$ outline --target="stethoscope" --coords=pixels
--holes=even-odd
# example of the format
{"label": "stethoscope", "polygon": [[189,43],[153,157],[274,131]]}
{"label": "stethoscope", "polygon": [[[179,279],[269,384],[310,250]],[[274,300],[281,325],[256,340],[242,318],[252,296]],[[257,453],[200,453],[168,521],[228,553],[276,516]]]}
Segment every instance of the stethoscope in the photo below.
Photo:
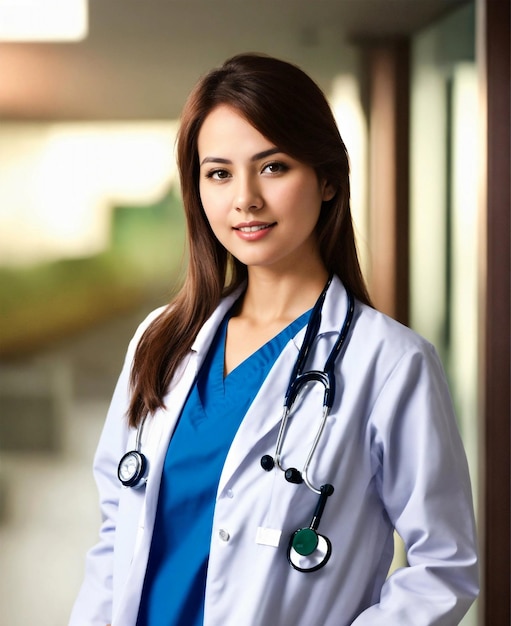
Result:
{"label": "stethoscope", "polygon": [[[346,315],[337,339],[326,361],[323,371],[317,370],[304,371],[310,351],[319,332],[322,309],[332,278],[330,277],[314,306],[306,329],[305,336],[292,372],[285,396],[282,416],[276,443],[274,456],[264,455],[261,459],[261,465],[265,471],[270,471],[276,466],[283,471],[287,481],[296,484],[304,483],[311,490],[320,496],[308,527],[297,529],[291,536],[287,551],[288,560],[292,567],[301,572],[313,572],[324,566],[330,558],[332,549],[330,540],[317,532],[328,497],[334,493],[334,486],[328,483],[316,488],[309,478],[309,468],[323,432],[335,398],[335,381],[334,366],[345,344],[354,316],[355,303],[353,295],[347,290],[348,305]],[[289,421],[295,401],[306,385],[311,382],[323,384],[324,389],[322,418],[314,439],[301,471],[296,468],[284,468],[281,462],[282,452]],[[145,417],[138,426],[135,443],[135,449],[124,454],[118,465],[118,478],[124,487],[139,488],[147,482],[148,461],[146,457],[141,451],[141,441],[145,421]]]}
{"label": "stethoscope", "polygon": [[[283,411],[276,443],[274,456],[265,455],[260,459],[263,470],[270,471],[276,466],[284,472],[285,478],[288,482],[297,484],[304,483],[312,491],[319,495],[319,499],[308,527],[298,529],[292,534],[288,544],[287,553],[288,559],[293,568],[301,572],[313,572],[326,565],[331,555],[332,549],[330,540],[317,532],[328,497],[334,493],[334,486],[328,483],[316,488],[309,478],[309,468],[322,435],[335,398],[335,379],[334,366],[345,344],[354,316],[355,303],[353,295],[347,290],[348,305],[346,315],[337,339],[326,361],[323,371],[317,370],[304,371],[308,356],[320,328],[322,307],[331,281],[330,277],[312,311],[303,342],[291,375],[284,402]],[[281,461],[283,447],[294,403],[307,384],[312,382],[322,384],[324,388],[322,417],[316,434],[301,471],[294,467],[284,468]]]}
{"label": "stethoscope", "polygon": [[141,488],[147,481],[147,474],[148,466],[147,457],[141,451],[141,440],[146,417],[144,417],[137,429],[135,445],[135,449],[127,452],[122,457],[118,466],[118,478],[124,487]]}

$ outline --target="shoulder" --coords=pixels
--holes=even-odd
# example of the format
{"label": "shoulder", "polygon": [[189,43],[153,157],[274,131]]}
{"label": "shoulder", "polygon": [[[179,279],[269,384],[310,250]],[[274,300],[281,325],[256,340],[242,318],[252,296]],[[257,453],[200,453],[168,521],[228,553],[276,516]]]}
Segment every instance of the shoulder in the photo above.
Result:
{"label": "shoulder", "polygon": [[132,357],[135,351],[138,344],[144,333],[157,318],[158,318],[167,310],[169,305],[164,305],[155,309],[148,314],[142,321],[138,326],[129,344],[128,349],[128,357]]}
{"label": "shoulder", "polygon": [[378,381],[382,389],[391,381],[397,384],[406,382],[408,388],[424,380],[435,381],[435,385],[445,385],[445,373],[435,347],[427,340],[416,332],[384,314],[364,304],[357,302],[353,328],[348,351],[354,355],[360,369],[372,376],[374,381]]}
{"label": "shoulder", "polygon": [[399,353],[410,351],[427,351],[434,350],[433,346],[430,342],[413,330],[385,314],[367,305],[357,302],[356,307],[356,323],[359,333],[363,333],[369,343],[373,342],[382,347],[393,350]]}
{"label": "shoulder", "polygon": [[433,345],[419,334],[382,313],[365,305],[357,303],[356,319],[348,348],[345,354],[344,372],[345,378],[344,390],[347,398],[352,394],[355,404],[366,417],[365,423],[373,441],[392,451],[395,459],[407,454],[404,450],[421,449],[416,435],[420,432],[422,439],[431,439],[431,451],[445,436],[449,439],[455,436],[456,424],[450,391],[444,368]]}
{"label": "shoulder", "polygon": [[[355,299],[354,313],[350,335],[349,345],[355,344],[365,353],[373,351],[393,355],[398,359],[406,353],[423,352],[436,352],[432,344],[413,330],[378,310]],[[337,332],[348,307],[349,294],[339,278],[335,276],[325,303],[324,316],[326,320],[322,328],[327,331]]]}
{"label": "shoulder", "polygon": [[139,325],[136,332],[134,337],[141,336],[150,325],[159,317],[166,311],[167,311],[170,305],[163,305],[151,311],[142,321]]}
{"label": "shoulder", "polygon": [[[355,299],[354,314],[342,358],[338,361],[356,369],[359,376],[363,376],[363,372],[368,373],[381,383],[395,370],[405,371],[412,363],[442,371],[436,351],[432,344],[416,332],[374,308]],[[329,345],[338,334],[349,306],[349,294],[340,280],[334,276],[325,304],[321,329]]]}

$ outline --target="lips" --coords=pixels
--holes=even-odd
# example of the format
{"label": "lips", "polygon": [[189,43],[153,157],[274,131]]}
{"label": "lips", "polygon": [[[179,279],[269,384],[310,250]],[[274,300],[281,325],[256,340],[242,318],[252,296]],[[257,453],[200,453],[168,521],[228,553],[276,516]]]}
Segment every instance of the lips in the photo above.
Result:
{"label": "lips", "polygon": [[253,222],[247,223],[239,224],[233,227],[235,231],[236,230],[245,233],[252,233],[257,232],[268,229],[275,225],[277,223],[266,223]]}
{"label": "lips", "polygon": [[276,225],[276,222],[269,223],[267,222],[262,222],[253,221],[247,222],[240,223],[233,227],[233,229],[236,234],[242,241],[254,243],[265,239]]}

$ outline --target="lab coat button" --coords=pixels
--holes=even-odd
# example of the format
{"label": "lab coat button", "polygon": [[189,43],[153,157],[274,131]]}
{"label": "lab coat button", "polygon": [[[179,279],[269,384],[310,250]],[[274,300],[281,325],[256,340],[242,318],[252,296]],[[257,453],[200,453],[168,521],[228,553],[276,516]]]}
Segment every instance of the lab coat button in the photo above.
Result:
{"label": "lab coat button", "polygon": [[232,499],[234,497],[234,493],[232,489],[228,489],[226,493],[226,496],[230,499]]}
{"label": "lab coat button", "polygon": [[220,539],[225,542],[229,541],[230,537],[229,533],[224,529],[220,529],[218,534]]}

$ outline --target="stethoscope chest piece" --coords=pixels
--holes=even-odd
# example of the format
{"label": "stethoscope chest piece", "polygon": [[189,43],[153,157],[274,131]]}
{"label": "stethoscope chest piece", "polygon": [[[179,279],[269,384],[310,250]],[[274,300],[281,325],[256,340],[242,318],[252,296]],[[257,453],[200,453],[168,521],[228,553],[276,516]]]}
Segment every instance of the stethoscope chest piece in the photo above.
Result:
{"label": "stethoscope chest piece", "polygon": [[287,555],[289,562],[296,570],[306,573],[315,571],[326,565],[331,555],[332,549],[331,543],[329,539],[310,528],[303,528],[294,532],[288,545]]}
{"label": "stethoscope chest piece", "polygon": [[293,535],[291,541],[291,546],[299,555],[308,556],[314,552],[318,546],[319,540],[318,534],[312,528],[303,528],[296,531]]}
{"label": "stethoscope chest piece", "polygon": [[315,571],[326,565],[331,555],[332,549],[330,540],[317,532],[327,499],[333,494],[335,488],[330,484],[326,484],[321,487],[318,502],[309,527],[302,528],[295,531],[292,535],[289,542],[287,554],[289,562],[296,570],[306,573]]}
{"label": "stethoscope chest piece", "polygon": [[145,483],[144,479],[147,467],[147,461],[145,456],[137,450],[133,450],[126,453],[121,459],[118,466],[118,477],[123,486],[128,487],[140,487]]}
{"label": "stethoscope chest piece", "polygon": [[117,475],[119,480],[124,487],[140,488],[146,484],[147,480],[147,476],[148,464],[146,456],[140,451],[141,447],[141,440],[146,417],[144,417],[138,427],[135,444],[135,449],[127,452],[123,455],[118,465]]}

